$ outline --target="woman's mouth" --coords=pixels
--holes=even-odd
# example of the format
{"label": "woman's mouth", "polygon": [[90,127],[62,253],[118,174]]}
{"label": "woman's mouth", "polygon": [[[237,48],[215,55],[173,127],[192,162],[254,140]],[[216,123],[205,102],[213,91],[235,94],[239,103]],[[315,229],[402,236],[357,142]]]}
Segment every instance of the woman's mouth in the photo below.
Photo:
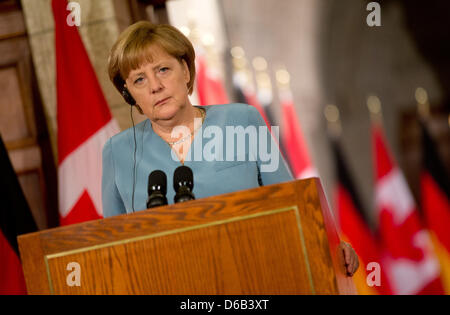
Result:
{"label": "woman's mouth", "polygon": [[168,98],[165,98],[159,101],[154,105],[155,107],[163,104],[167,102],[170,98],[171,97],[166,97]]}

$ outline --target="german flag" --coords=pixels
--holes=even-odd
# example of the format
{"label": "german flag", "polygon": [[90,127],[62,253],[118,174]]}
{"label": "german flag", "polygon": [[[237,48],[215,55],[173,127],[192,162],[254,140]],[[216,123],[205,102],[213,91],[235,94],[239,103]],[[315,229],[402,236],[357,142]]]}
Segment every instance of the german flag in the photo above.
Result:
{"label": "german flag", "polygon": [[367,223],[364,213],[362,211],[362,205],[359,199],[354,185],[347,167],[345,163],[337,139],[331,139],[331,144],[334,155],[337,179],[337,183],[335,191],[335,208],[337,212],[339,224],[341,232],[341,238],[345,241],[350,243],[358,255],[360,260],[360,267],[354,276],[355,285],[359,294],[369,295],[376,294],[391,294],[389,283],[381,267],[380,269],[379,284],[371,286],[367,283],[367,277],[371,278],[372,268],[367,268],[368,264],[375,263],[379,266],[381,265],[380,251],[376,239]]}
{"label": "german flag", "polygon": [[432,139],[428,131],[424,121],[421,122],[422,138],[423,162],[420,181],[421,191],[421,208],[426,221],[427,228],[429,229],[431,236],[441,267],[441,278],[446,293],[450,295],[450,200],[450,189],[449,178],[436,150]]}
{"label": "german flag", "polygon": [[0,200],[1,198],[0,214],[0,294],[27,294],[18,248],[17,236],[23,234],[36,231],[37,227],[31,213],[30,209],[23,193],[2,139],[0,136]]}

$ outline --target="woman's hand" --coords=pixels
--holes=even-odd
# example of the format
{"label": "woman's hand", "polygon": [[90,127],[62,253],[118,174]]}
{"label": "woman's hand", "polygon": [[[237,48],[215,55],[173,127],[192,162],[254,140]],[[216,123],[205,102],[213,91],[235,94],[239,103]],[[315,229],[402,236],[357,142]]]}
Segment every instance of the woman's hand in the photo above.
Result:
{"label": "woman's hand", "polygon": [[358,257],[356,253],[349,243],[348,243],[341,241],[339,248],[342,250],[344,259],[345,268],[348,276],[353,276],[359,267],[359,261]]}

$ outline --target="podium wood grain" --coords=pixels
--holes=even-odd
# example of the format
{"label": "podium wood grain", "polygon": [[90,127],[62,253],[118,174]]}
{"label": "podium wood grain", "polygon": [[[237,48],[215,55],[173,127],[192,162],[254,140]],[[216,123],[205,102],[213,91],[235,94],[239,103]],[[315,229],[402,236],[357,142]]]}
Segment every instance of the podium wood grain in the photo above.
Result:
{"label": "podium wood grain", "polygon": [[[352,280],[344,275],[342,258],[337,249],[339,241],[320,183],[317,179],[308,179],[207,198],[185,203],[151,209],[130,214],[29,234],[18,238],[28,291],[32,294],[316,294],[355,293]],[[70,272],[66,266],[71,262],[78,262],[81,268],[81,286],[68,286],[66,280]]]}

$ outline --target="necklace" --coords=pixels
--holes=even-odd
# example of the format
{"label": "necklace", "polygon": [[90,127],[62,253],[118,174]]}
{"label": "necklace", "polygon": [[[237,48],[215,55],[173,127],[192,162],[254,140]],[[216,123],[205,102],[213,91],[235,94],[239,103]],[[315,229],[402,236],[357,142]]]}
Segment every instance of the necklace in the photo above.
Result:
{"label": "necklace", "polygon": [[167,141],[167,143],[171,146],[177,145],[177,144],[185,142],[185,141],[193,136],[202,125],[205,119],[206,115],[205,110],[200,108],[197,108],[200,110],[202,118],[202,123],[199,127],[195,129],[189,134],[174,142]]}

